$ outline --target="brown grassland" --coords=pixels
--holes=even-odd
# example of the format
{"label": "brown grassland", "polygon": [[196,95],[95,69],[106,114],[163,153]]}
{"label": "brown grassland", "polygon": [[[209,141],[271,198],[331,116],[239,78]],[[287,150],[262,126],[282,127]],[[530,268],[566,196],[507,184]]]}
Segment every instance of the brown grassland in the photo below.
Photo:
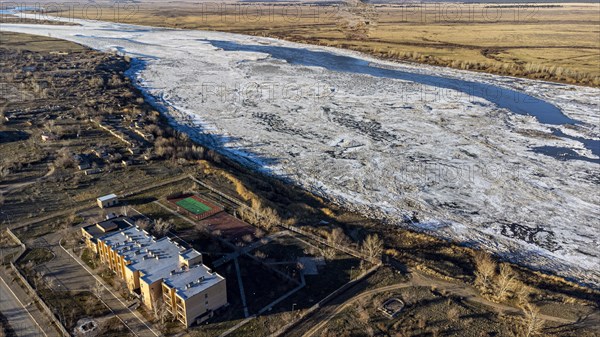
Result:
{"label": "brown grassland", "polygon": [[355,50],[386,59],[424,63],[498,74],[596,86],[600,86],[600,4],[505,5],[491,4],[431,4],[399,5],[365,5],[321,6],[262,3],[243,3],[231,4],[177,2],[173,3],[145,3],[130,5],[126,8],[104,7],[84,11],[76,6],[72,10],[54,13],[62,16],[97,19],[154,26],[221,31],[273,37],[304,43],[331,46]]}

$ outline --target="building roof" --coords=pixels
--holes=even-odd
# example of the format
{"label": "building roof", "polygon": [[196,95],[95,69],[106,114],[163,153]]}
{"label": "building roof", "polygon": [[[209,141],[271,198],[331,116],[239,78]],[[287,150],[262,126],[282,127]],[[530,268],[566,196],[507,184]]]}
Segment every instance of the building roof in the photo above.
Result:
{"label": "building roof", "polygon": [[[216,274],[212,275],[206,266],[199,264],[191,268],[181,268],[179,256],[188,260],[202,255],[194,249],[186,249],[166,237],[158,239],[138,227],[130,227],[101,237],[103,242],[114,250],[127,261],[127,268],[133,271],[140,271],[142,280],[149,284],[162,280],[172,279],[175,285],[168,285],[177,288],[177,292],[189,297],[195,291],[199,291],[211,285],[223,277]],[[185,284],[193,281],[182,281],[175,276],[181,274],[185,277],[191,277],[197,280],[203,277],[207,281],[214,279],[215,281],[208,282],[203,288],[196,287],[192,290],[186,288]],[[189,271],[182,274],[185,269]]]}
{"label": "building roof", "polygon": [[121,230],[134,225],[133,220],[129,219],[131,218],[121,216],[90,225],[84,227],[83,230],[91,236],[94,241],[98,238],[103,236],[112,231],[116,231]]}
{"label": "building roof", "polygon": [[185,300],[207,289],[224,280],[224,278],[220,275],[211,271],[208,267],[202,264],[198,264],[190,268],[180,268],[174,271],[167,277],[162,282],[169,287],[176,289],[176,294]]}
{"label": "building roof", "polygon": [[186,260],[190,260],[195,258],[201,256],[201,253],[192,248],[189,249],[184,251],[180,254],[182,258]]}
{"label": "building roof", "polygon": [[137,227],[131,227],[102,237],[101,240],[115,251],[127,261],[129,270],[137,270],[141,272],[141,277],[146,283],[151,284],[169,275],[170,271],[177,268],[179,264],[179,253],[185,249],[165,237],[158,240],[147,232]]}
{"label": "building roof", "polygon": [[118,198],[116,194],[107,194],[109,195],[102,196],[97,198],[97,200],[103,202]]}

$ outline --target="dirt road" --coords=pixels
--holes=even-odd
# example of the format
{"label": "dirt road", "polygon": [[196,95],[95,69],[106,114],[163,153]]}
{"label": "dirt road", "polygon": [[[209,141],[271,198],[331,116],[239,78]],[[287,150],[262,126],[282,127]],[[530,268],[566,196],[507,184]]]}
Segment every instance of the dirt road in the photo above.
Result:
{"label": "dirt road", "polygon": [[[338,306],[323,309],[324,313],[312,317],[300,324],[312,327],[302,335],[305,337],[318,336],[317,332],[324,328],[330,320],[360,299],[365,298],[369,298],[377,294],[409,287],[435,287],[442,291],[445,291],[453,295],[462,297],[465,301],[473,303],[478,303],[486,306],[495,312],[507,314],[521,314],[522,310],[518,308],[507,305],[492,302],[481,297],[475,289],[464,284],[450,282],[438,279],[434,279],[417,272],[411,272],[412,277],[410,281],[378,288],[360,293],[348,299]],[[568,324],[575,323],[575,321],[559,317],[544,315],[539,315],[542,319],[562,324]],[[593,315],[591,322],[595,321],[598,315]]]}

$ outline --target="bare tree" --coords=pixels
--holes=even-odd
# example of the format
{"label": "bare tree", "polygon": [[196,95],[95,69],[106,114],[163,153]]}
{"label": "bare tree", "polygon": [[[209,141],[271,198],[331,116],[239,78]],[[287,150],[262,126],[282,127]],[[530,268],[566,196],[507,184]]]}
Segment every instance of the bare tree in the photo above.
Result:
{"label": "bare tree", "polygon": [[256,212],[248,207],[240,206],[237,210],[236,214],[237,213],[241,219],[251,224],[257,224],[258,220],[257,222],[258,217]]}
{"label": "bare tree", "polygon": [[34,288],[37,290],[41,289],[40,288],[40,286],[45,285],[44,279],[45,277],[45,271],[41,270],[43,271],[40,271],[34,272],[33,278]]}
{"label": "bare tree", "polygon": [[328,260],[332,260],[335,256],[336,254],[336,250],[333,248],[328,247],[324,249],[323,248],[322,253],[323,257]]}
{"label": "bare tree", "polygon": [[97,279],[94,287],[93,290],[95,296],[99,299],[101,299],[101,297],[104,291],[104,285],[98,280]]}
{"label": "bare tree", "polygon": [[0,166],[0,178],[4,178],[6,177],[10,174],[11,170],[11,168],[7,166]]}
{"label": "bare tree", "polygon": [[53,133],[54,132],[55,122],[54,120],[50,120],[45,123],[44,122],[44,126],[45,130],[51,133]]}
{"label": "bare tree", "polygon": [[166,329],[166,324],[170,319],[171,321],[171,316],[166,307],[165,303],[157,300],[158,301],[154,301],[153,310],[154,308],[154,314],[157,320],[156,325],[161,332],[164,332]]}
{"label": "bare tree", "polygon": [[356,305],[356,311],[358,318],[361,322],[365,324],[369,323],[371,317],[370,316],[367,305],[364,300],[359,300]]}
{"label": "bare tree", "polygon": [[257,250],[254,254],[255,257],[259,259],[263,260],[267,258],[267,255],[263,252],[259,250]]}
{"label": "bare tree", "polygon": [[59,231],[61,239],[62,244],[66,247],[74,246],[78,240],[79,240],[80,236],[76,234],[74,236],[73,233],[77,233],[72,231],[71,231],[68,224],[66,223],[62,223],[60,228]]}
{"label": "bare tree", "polygon": [[54,167],[59,168],[65,168],[72,167],[76,164],[68,148],[64,147],[57,152],[57,156],[54,162]]}
{"label": "bare tree", "polygon": [[380,258],[383,251],[383,241],[379,238],[377,234],[372,234],[367,236],[365,240],[363,241],[361,249],[362,253],[366,256],[371,260],[378,259]]}
{"label": "bare tree", "polygon": [[447,319],[451,322],[457,322],[460,318],[460,310],[455,306],[451,307],[446,313],[447,315]]}
{"label": "bare tree", "polygon": [[58,287],[58,282],[56,278],[46,276],[44,280],[47,287],[49,289],[53,290]]}
{"label": "bare tree", "polygon": [[541,316],[539,308],[534,305],[528,302],[522,309],[524,314],[522,322],[522,336],[527,337],[541,335],[543,329],[545,324],[545,320]]}
{"label": "bare tree", "polygon": [[255,225],[260,226],[268,230],[271,229],[281,223],[281,220],[276,211],[271,208],[258,205],[256,207],[252,208],[245,207],[241,206],[236,210],[237,215],[242,219],[247,222]]}
{"label": "bare tree", "polygon": [[[258,228],[257,228],[254,234],[256,238],[260,238],[259,239],[264,237],[265,236],[265,232],[262,230]],[[1,204],[1,198],[0,200],[0,206]]]}
{"label": "bare tree", "polygon": [[533,292],[532,287],[522,283],[519,284],[521,285],[517,287],[515,291],[515,294],[517,298],[519,303],[521,306],[525,306],[529,302],[532,292]]}
{"label": "bare tree", "polygon": [[267,229],[268,230],[279,224],[281,220],[275,210],[269,207],[263,207],[259,212],[261,217],[260,221],[263,227]]}
{"label": "bare tree", "polygon": [[348,238],[345,234],[342,228],[336,227],[328,234],[327,240],[330,244],[339,245],[346,243],[350,240]]}
{"label": "bare tree", "polygon": [[174,226],[172,222],[173,221],[168,221],[161,218],[158,218],[154,223],[153,230],[154,234],[160,237],[165,236]]}
{"label": "bare tree", "polygon": [[121,207],[121,214],[125,216],[128,216],[129,212],[131,208],[129,205],[125,205]]}
{"label": "bare tree", "polygon": [[500,267],[500,272],[497,278],[496,285],[496,297],[501,300],[507,298],[510,291],[513,291],[516,283],[515,279],[515,275],[510,265],[506,264],[502,264]]}
{"label": "bare tree", "polygon": [[148,219],[144,218],[143,218],[135,221],[135,225],[144,230],[146,230],[148,231],[152,229],[152,225],[150,221]]}
{"label": "bare tree", "polygon": [[481,286],[485,290],[489,289],[494,276],[495,276],[497,267],[496,263],[489,254],[483,251],[479,251],[474,255],[476,266],[476,273],[475,271],[477,285]]}

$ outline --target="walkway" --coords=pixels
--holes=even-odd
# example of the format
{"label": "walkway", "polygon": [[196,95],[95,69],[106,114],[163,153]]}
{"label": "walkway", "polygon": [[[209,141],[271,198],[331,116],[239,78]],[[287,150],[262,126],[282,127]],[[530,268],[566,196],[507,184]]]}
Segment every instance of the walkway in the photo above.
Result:
{"label": "walkway", "polygon": [[234,263],[236,270],[238,285],[239,285],[240,295],[242,302],[244,313],[245,318],[249,317],[249,312],[247,306],[245,293],[243,283],[241,276],[241,272],[239,266],[238,259],[234,257]]}

